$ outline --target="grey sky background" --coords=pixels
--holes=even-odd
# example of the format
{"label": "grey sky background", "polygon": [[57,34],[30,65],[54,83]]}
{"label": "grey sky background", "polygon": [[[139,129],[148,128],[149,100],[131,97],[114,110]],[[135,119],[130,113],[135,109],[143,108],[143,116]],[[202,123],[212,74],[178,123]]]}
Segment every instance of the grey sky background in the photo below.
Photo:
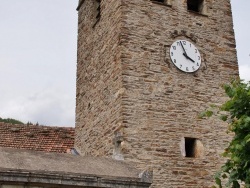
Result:
{"label": "grey sky background", "polygon": [[[75,112],[75,92],[77,41],[77,13],[76,8],[79,0],[0,0],[0,87],[0,117],[5,118],[14,118],[24,122],[30,121],[34,123],[39,122],[38,124],[58,126],[74,126]],[[231,0],[232,4],[235,31],[236,35],[237,49],[241,78],[250,81],[250,44],[250,26],[249,22],[250,14],[250,1],[246,0]]]}

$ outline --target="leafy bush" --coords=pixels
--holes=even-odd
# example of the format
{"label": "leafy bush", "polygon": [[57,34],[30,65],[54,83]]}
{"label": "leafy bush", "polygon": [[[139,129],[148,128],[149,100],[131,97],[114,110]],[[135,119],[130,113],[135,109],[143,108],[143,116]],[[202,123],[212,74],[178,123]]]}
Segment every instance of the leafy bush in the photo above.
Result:
{"label": "leafy bush", "polygon": [[250,188],[250,83],[245,83],[239,80],[235,80],[230,83],[224,86],[225,91],[229,98],[229,100],[222,105],[220,109],[222,111],[226,111],[228,115],[223,115],[222,120],[226,121],[230,120],[229,127],[230,132],[234,133],[234,136],[228,147],[223,154],[224,157],[228,158],[227,162],[222,166],[220,171],[215,175],[216,183],[220,188],[223,186],[222,179],[226,179],[225,187],[236,188],[240,188],[240,184],[243,183],[246,188]]}

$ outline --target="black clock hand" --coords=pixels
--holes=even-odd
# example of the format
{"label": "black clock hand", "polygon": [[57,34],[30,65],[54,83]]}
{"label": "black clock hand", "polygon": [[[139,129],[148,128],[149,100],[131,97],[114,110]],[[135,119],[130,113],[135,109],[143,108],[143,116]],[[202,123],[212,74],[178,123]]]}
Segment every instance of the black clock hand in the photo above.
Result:
{"label": "black clock hand", "polygon": [[[186,57],[188,57],[187,53],[186,53],[186,51],[181,41],[180,41],[180,43],[184,52],[184,54],[183,55]],[[185,54],[185,55],[184,55]]]}
{"label": "black clock hand", "polygon": [[196,62],[184,53],[183,54],[186,58],[190,60],[194,63]]}
{"label": "black clock hand", "polygon": [[181,41],[180,42],[180,43],[184,52],[183,54],[186,58],[190,60],[194,63],[195,61],[188,56],[184,47]]}
{"label": "black clock hand", "polygon": [[193,62],[196,62],[188,56],[184,47],[181,41],[180,42],[180,43],[184,52],[183,54],[185,57]]}

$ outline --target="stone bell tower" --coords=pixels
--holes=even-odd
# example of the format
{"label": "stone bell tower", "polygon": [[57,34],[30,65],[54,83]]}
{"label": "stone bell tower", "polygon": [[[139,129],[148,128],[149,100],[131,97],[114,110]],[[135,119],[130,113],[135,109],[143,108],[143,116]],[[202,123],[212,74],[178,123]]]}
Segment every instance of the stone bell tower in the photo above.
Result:
{"label": "stone bell tower", "polygon": [[105,156],[127,161],[135,162],[140,169],[152,168],[154,172],[154,181],[152,187],[163,188],[207,188],[213,186],[213,175],[219,168],[223,161],[220,157],[230,138],[226,133],[227,125],[215,118],[199,118],[198,115],[212,104],[220,104],[226,99],[221,85],[238,76],[238,69],[230,1],[226,0],[217,1],[213,0],[80,0],[77,8],[79,15],[77,77],[76,116],[76,136],[75,145],[82,155]]}

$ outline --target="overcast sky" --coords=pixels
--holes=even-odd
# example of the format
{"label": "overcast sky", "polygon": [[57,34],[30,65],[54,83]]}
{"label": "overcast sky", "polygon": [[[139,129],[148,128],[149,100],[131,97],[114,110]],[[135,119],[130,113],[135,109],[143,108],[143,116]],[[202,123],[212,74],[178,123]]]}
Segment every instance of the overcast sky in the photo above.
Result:
{"label": "overcast sky", "polygon": [[[76,8],[79,0],[0,0],[0,84],[1,88],[0,97],[0,117],[5,118],[14,118],[24,122],[30,121],[34,123],[39,122],[38,124],[58,126],[74,126],[75,112],[75,91],[76,69],[77,39],[77,13]],[[241,79],[250,80],[250,44],[250,25],[249,23],[250,13],[249,9],[250,5],[250,0],[232,0],[232,5],[234,18],[234,22]]]}

